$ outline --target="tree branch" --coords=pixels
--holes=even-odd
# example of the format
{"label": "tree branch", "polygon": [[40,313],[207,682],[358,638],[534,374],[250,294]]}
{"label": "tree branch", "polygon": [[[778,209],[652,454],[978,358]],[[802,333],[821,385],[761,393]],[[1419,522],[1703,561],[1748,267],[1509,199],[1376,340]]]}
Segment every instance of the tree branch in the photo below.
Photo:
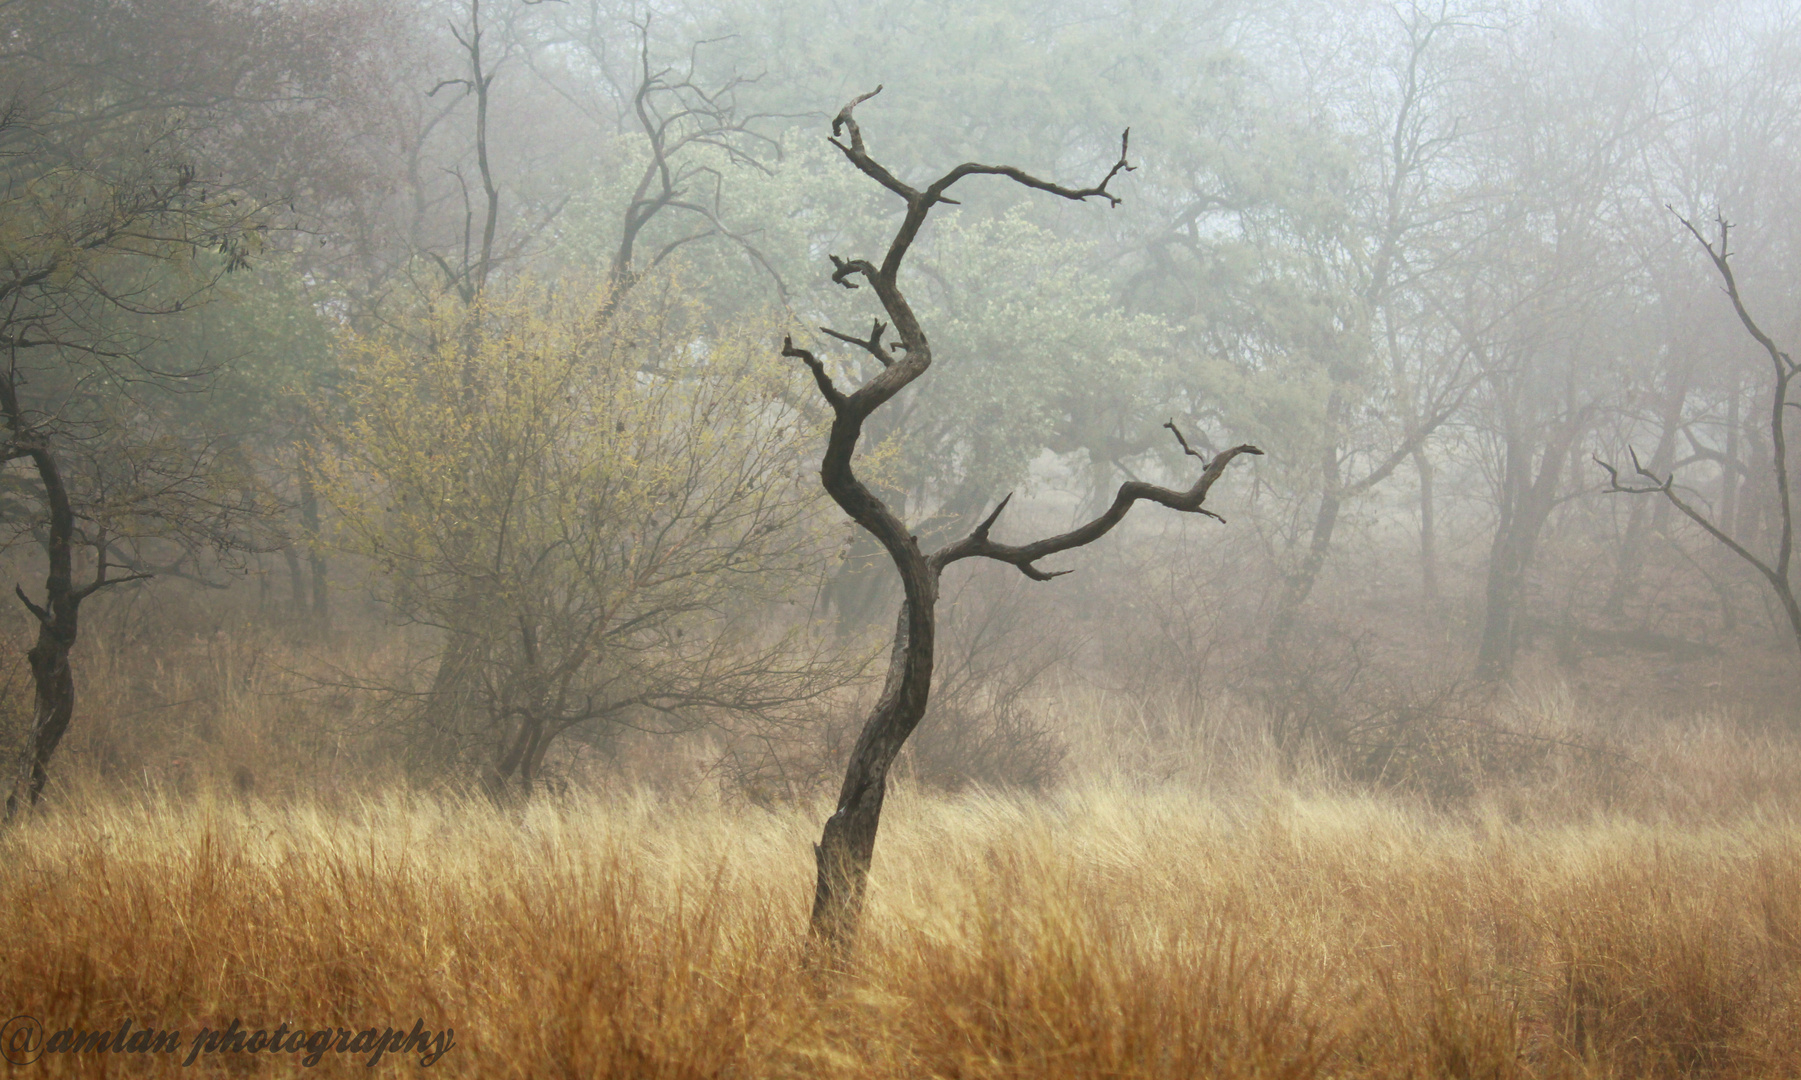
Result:
{"label": "tree branch", "polygon": [[[976,556],[1012,564],[1032,580],[1047,581],[1068,571],[1045,571],[1032,564],[1045,557],[1095,542],[1118,524],[1138,500],[1153,501],[1180,512],[1205,514],[1223,522],[1224,518],[1203,507],[1204,500],[1229,463],[1240,454],[1263,455],[1263,451],[1248,443],[1225,450],[1209,463],[1193,486],[1182,492],[1138,481],[1122,483],[1109,509],[1079,528],[1029,544],[1016,546],[992,542],[988,533],[1012,495],[1004,499],[970,535],[945,547],[930,557],[931,564],[938,572],[953,562]],[[1168,425],[1189,454],[1198,457],[1171,421]]]}
{"label": "tree branch", "polygon": [[822,332],[841,341],[858,346],[867,351],[885,367],[891,366],[895,359],[882,344],[880,338],[887,328],[885,324],[878,320],[874,320],[870,336],[866,339],[860,339],[826,327],[820,327]]}
{"label": "tree branch", "polygon": [[1608,493],[1647,494],[1661,494],[1682,513],[1701,527],[1713,538],[1753,567],[1767,579],[1781,585],[1781,576],[1777,569],[1767,564],[1726,533],[1717,525],[1675,493],[1673,486],[1674,474],[1661,478],[1643,466],[1637,456],[1635,449],[1629,448],[1635,475],[1650,481],[1652,486],[1642,487],[1623,484],[1616,467],[1596,456],[1592,459],[1608,473],[1609,479]]}
{"label": "tree branch", "polygon": [[1083,201],[1094,196],[1108,199],[1110,207],[1120,205],[1121,199],[1107,190],[1109,184],[1119,173],[1135,171],[1135,167],[1128,163],[1129,128],[1122,133],[1120,156],[1099,184],[1085,188],[1075,189],[1040,179],[1012,166],[991,166],[974,163],[959,165],[925,190],[924,197],[931,202],[946,201],[943,193],[964,177],[974,175],[1000,175],[1031,188],[1048,192],[1070,200]]}
{"label": "tree branch", "polygon": [[822,363],[811,351],[795,346],[792,342],[791,336],[784,336],[782,356],[800,359],[812,372],[824,398],[836,411],[845,404],[845,397],[835,386],[824,368]]}
{"label": "tree branch", "polygon": [[21,601],[36,618],[43,624],[48,625],[51,621],[49,611],[31,601],[20,585],[15,585],[15,593]]}
{"label": "tree branch", "polygon": [[[918,191],[900,181],[891,172],[868,155],[860,129],[852,115],[855,107],[880,93],[883,87],[879,84],[876,89],[855,98],[843,107],[832,122],[833,135],[828,141],[840,149],[857,168],[891,191],[912,203],[920,196]],[[850,145],[841,142],[839,138],[847,129],[850,135]]]}
{"label": "tree branch", "polygon": [[104,578],[93,582],[76,593],[76,599],[83,600],[106,587],[141,580],[148,580],[154,578],[155,574],[146,572],[130,574],[124,577],[114,578]]}

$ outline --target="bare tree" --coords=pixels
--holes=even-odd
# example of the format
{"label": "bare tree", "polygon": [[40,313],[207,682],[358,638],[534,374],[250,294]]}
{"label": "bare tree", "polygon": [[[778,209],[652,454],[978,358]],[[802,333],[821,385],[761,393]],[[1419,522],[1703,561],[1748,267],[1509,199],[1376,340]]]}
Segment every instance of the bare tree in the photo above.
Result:
{"label": "bare tree", "polygon": [[1639,461],[1636,451],[1630,451],[1634,476],[1646,484],[1623,481],[1618,468],[1596,457],[1595,461],[1608,473],[1608,491],[1635,494],[1660,494],[1674,507],[1764,577],[1781,604],[1797,644],[1801,648],[1801,603],[1797,602],[1790,574],[1794,533],[1793,507],[1786,453],[1786,409],[1801,406],[1789,399],[1791,383],[1801,370],[1788,352],[1779,348],[1747,311],[1730,263],[1730,225],[1723,216],[1717,217],[1718,241],[1711,241],[1687,218],[1680,219],[1707,254],[1721,278],[1739,321],[1770,359],[1772,379],[1769,422],[1770,477],[1775,487],[1779,533],[1773,558],[1766,559],[1755,554],[1728,531],[1733,523],[1723,515],[1719,522],[1676,491],[1674,470],[1661,475]]}
{"label": "bare tree", "polygon": [[622,216],[620,241],[608,274],[616,294],[628,290],[643,272],[634,266],[637,243],[646,226],[665,210],[682,211],[699,220],[699,226],[662,244],[648,266],[654,268],[680,247],[708,237],[722,236],[736,243],[772,277],[780,291],[783,284],[758,249],[719,220],[723,176],[716,167],[694,157],[693,150],[710,147],[731,164],[768,171],[753,149],[759,146],[773,151],[775,143],[750,129],[756,117],[743,114],[736,104],[736,91],[751,80],[736,74],[709,88],[699,81],[697,52],[704,42],[693,43],[684,69],[651,67],[649,19],[635,25],[639,39],[639,79],[629,106],[646,140],[649,158]]}
{"label": "bare tree", "polygon": [[[1435,10],[1416,4],[1395,11],[1406,45],[1394,66],[1392,114],[1376,133],[1382,136],[1359,238],[1369,251],[1346,261],[1339,284],[1347,311],[1368,335],[1372,359],[1385,354],[1387,371],[1378,373],[1355,357],[1355,347],[1322,359],[1332,381],[1321,419],[1318,453],[1318,500],[1303,556],[1284,574],[1266,640],[1271,659],[1280,667],[1301,613],[1325,565],[1345,507],[1381,486],[1402,464],[1412,460],[1420,477],[1422,575],[1428,597],[1436,592],[1429,441],[1463,406],[1471,388],[1467,350],[1434,341],[1430,302],[1422,297],[1433,275],[1456,269],[1445,261],[1434,265],[1423,237],[1468,198],[1440,176],[1461,136],[1459,119],[1442,100],[1453,75],[1434,53],[1448,37],[1477,25],[1442,1]],[[1365,383],[1384,379],[1394,417],[1379,425],[1359,424],[1371,405]]]}
{"label": "bare tree", "polygon": [[[899,340],[885,345],[887,326],[877,319],[866,339],[826,328],[823,333],[866,351],[882,369],[852,392],[841,391],[817,354],[785,339],[783,355],[799,359],[809,368],[834,415],[820,473],[823,486],[837,504],[889,554],[904,588],[885,685],[852,751],[837,804],[815,849],[817,874],[811,923],[814,940],[840,949],[854,939],[891,765],[926,710],[932,682],[939,578],[945,567],[963,559],[980,557],[1008,563],[1035,581],[1047,581],[1068,571],[1046,571],[1036,564],[1046,557],[1092,543],[1114,528],[1141,499],[1179,511],[1219,517],[1202,506],[1211,488],[1236,456],[1263,452],[1247,443],[1214,456],[1193,486],[1181,492],[1134,480],[1123,484],[1104,513],[1070,531],[1020,546],[993,541],[990,532],[1012,496],[1001,500],[971,533],[929,554],[921,550],[916,535],[853,472],[852,461],[867,418],[925,373],[932,361],[931,346],[898,282],[903,260],[933,208],[952,201],[947,192],[967,176],[997,176],[1077,202],[1100,197],[1117,206],[1120,200],[1106,189],[1115,176],[1132,168],[1127,162],[1128,132],[1122,136],[1120,157],[1097,186],[1073,188],[1042,180],[1014,167],[967,163],[956,166],[922,189],[908,185],[870,155],[853,114],[854,107],[880,92],[880,87],[849,102],[834,118],[832,142],[857,169],[903,200],[907,209],[880,263],[832,256],[834,283],[854,290],[858,276],[872,287]],[[1187,454],[1200,458],[1172,422],[1167,424]]]}

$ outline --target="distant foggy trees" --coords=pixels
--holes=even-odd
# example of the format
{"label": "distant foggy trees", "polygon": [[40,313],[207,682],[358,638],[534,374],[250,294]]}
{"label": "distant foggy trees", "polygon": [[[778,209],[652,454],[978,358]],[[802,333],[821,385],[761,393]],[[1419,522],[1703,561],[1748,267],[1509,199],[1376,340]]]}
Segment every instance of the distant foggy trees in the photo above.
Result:
{"label": "distant foggy trees", "polygon": [[36,626],[27,658],[35,699],[7,804],[7,818],[41,797],[49,762],[75,715],[73,660],[84,602],[112,587],[158,576],[196,576],[268,541],[265,525],[275,511],[238,430],[214,426],[194,402],[224,378],[219,359],[189,348],[195,310],[218,298],[224,278],[261,258],[281,187],[264,183],[244,151],[257,138],[280,137],[300,145],[312,110],[295,102],[330,82],[306,50],[264,58],[272,62],[224,70],[210,47],[240,50],[273,44],[290,31],[332,38],[340,27],[277,25],[264,13],[195,1],[171,4],[151,16],[130,6],[96,1],[58,5],[11,5],[2,13],[9,47],[0,61],[0,362],[0,489],[12,547],[27,543],[42,553],[42,590],[14,589]]}
{"label": "distant foggy trees", "polygon": [[[922,587],[890,569],[967,542],[1008,491],[1007,521],[1047,533],[1109,514],[1124,481],[1159,487],[1238,444],[1267,450],[1230,496],[1235,527],[1196,561],[1173,515],[1133,514],[1054,597],[1063,654],[1112,693],[1242,693],[1275,716],[1301,697],[1333,704],[1377,662],[1427,681],[1502,683],[1543,660],[1580,667],[1586,642],[1639,640],[1709,647],[1791,622],[1780,588],[1795,473],[1769,410],[1771,360],[1671,219],[1737,221],[1730,262],[1755,323],[1778,347],[1794,336],[1801,239],[1801,38],[1781,4],[1735,0],[1701,13],[1670,5],[1427,2],[1001,0],[882,5],[621,2],[77,0],[1,5],[0,410],[9,457],[0,494],[23,604],[15,668],[42,673],[18,789],[28,801],[69,714],[80,636],[123,577],[178,578],[221,598],[246,573],[287,637],[330,649],[386,620],[418,676],[338,671],[325,681],[381,698],[415,764],[519,792],[620,731],[771,722],[829,684],[846,711],[860,684],[841,681]],[[929,177],[898,164],[1000,159],[1037,178],[1106,176],[1128,123],[1136,169],[1107,183],[1120,208],[1096,215],[1025,183],[962,184],[894,245]],[[919,549],[844,523],[787,469],[817,437],[808,418],[857,411],[855,481]],[[882,125],[882,167],[818,138],[849,77],[887,85],[858,115]],[[755,338],[792,334],[848,406],[804,379],[757,368]],[[892,250],[895,263],[821,277],[820,258]],[[795,330],[835,328],[830,357]],[[865,333],[874,291],[886,337]]]}

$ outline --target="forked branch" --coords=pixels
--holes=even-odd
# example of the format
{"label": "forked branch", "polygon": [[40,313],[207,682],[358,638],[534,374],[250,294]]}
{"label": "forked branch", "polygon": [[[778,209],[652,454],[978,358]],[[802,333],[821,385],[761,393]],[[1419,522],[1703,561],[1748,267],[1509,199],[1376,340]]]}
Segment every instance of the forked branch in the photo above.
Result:
{"label": "forked branch", "polygon": [[1108,186],[1119,173],[1136,171],[1128,162],[1129,128],[1122,133],[1119,157],[1099,184],[1084,188],[1071,188],[1042,180],[1012,166],[991,166],[972,163],[960,165],[927,189],[924,196],[933,201],[953,201],[944,198],[943,192],[967,175],[994,175],[1005,176],[1024,186],[1052,193],[1070,200],[1081,201],[1095,197],[1106,198],[1111,206],[1119,206],[1120,198],[1109,191]]}
{"label": "forked branch", "polygon": [[[1263,455],[1255,445],[1244,444],[1222,451],[1204,469],[1194,485],[1182,492],[1139,481],[1123,482],[1109,508],[1091,521],[1067,532],[1025,545],[1006,545],[991,540],[989,531],[1012,496],[1006,497],[970,535],[943,548],[929,558],[936,570],[963,559],[978,557],[1009,563],[1033,580],[1046,581],[1070,571],[1044,571],[1033,564],[1042,558],[1095,542],[1123,520],[1137,500],[1152,501],[1181,512],[1202,514],[1223,522],[1224,518],[1202,506],[1212,486],[1223,474],[1230,461],[1241,455]],[[1187,454],[1198,457],[1172,421],[1164,425],[1170,428]]]}
{"label": "forked branch", "polygon": [[894,358],[882,344],[881,337],[888,327],[879,320],[874,320],[869,337],[865,339],[856,337],[825,327],[820,328],[822,332],[834,338],[859,347],[868,352],[885,367],[892,366]]}
{"label": "forked branch", "polygon": [[1662,478],[1643,466],[1634,449],[1629,449],[1634,475],[1648,482],[1648,486],[1638,486],[1628,482],[1622,483],[1620,472],[1614,465],[1596,456],[1592,459],[1608,474],[1609,482],[1606,492],[1640,495],[1649,494],[1661,494],[1676,508],[1710,535],[1773,582],[1780,580],[1776,570],[1740,544],[1710,519],[1677,493],[1674,486],[1674,472]]}
{"label": "forked branch", "polygon": [[825,400],[835,409],[843,405],[845,398],[836,388],[820,360],[810,351],[793,345],[791,336],[784,336],[782,356],[800,359],[812,372]]}

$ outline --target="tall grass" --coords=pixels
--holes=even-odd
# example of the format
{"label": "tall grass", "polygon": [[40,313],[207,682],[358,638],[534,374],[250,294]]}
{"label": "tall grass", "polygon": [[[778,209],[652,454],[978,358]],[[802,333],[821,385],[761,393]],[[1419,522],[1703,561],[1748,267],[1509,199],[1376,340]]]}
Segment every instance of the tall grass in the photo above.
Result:
{"label": "tall grass", "polygon": [[[1801,1075],[1801,824],[1786,811],[1759,809],[1685,822],[1611,815],[1540,821],[1498,808],[1435,815],[1387,798],[1305,793],[1275,784],[1225,797],[1115,781],[1077,784],[1047,797],[933,796],[903,787],[889,801],[863,936],[843,972],[804,964],[812,841],[823,805],[772,810],[647,795],[538,802],[516,813],[396,791],[329,809],[303,800],[71,800],[0,839],[0,1005],[57,1027],[115,1028],[121,1020],[184,1031],[176,1055],[48,1054],[18,1075],[259,1072],[367,1076],[366,1055],[204,1055],[182,1069],[192,1035],[240,1019],[245,1028],[455,1028],[455,1044],[430,1071],[476,1077],[1764,1077]],[[417,1053],[377,1067],[416,1071]]]}
{"label": "tall grass", "polygon": [[[509,810],[407,787],[376,716],[294,674],[306,658],[252,635],[220,632],[161,641],[158,652],[98,637],[83,658],[83,709],[62,752],[46,810],[0,837],[0,1018],[29,1014],[50,1030],[113,1031],[123,1021],[182,1032],[176,1054],[53,1053],[10,1072],[26,1075],[371,1075],[366,1053],[202,1054],[184,1068],[192,1038],[203,1029],[454,1029],[454,1046],[428,1068],[433,1075],[504,1077],[1722,1077],[1801,1076],[1801,748],[1793,736],[1724,709],[1675,717],[1582,703],[1555,677],[1490,697],[1350,707],[1308,739],[1288,739],[1246,698],[1157,699],[1053,680],[1029,705],[1035,739],[1061,747],[1061,781],[1035,794],[933,793],[928,760],[908,761],[885,814],[862,937],[841,971],[808,966],[804,943],[816,839],[843,747],[792,750],[811,783],[765,793],[701,765],[718,757],[703,741],[622,743],[614,763],[567,762],[575,795]],[[376,1068],[418,1070],[417,1053],[388,1055]],[[17,728],[18,693],[0,696],[0,716]]]}

